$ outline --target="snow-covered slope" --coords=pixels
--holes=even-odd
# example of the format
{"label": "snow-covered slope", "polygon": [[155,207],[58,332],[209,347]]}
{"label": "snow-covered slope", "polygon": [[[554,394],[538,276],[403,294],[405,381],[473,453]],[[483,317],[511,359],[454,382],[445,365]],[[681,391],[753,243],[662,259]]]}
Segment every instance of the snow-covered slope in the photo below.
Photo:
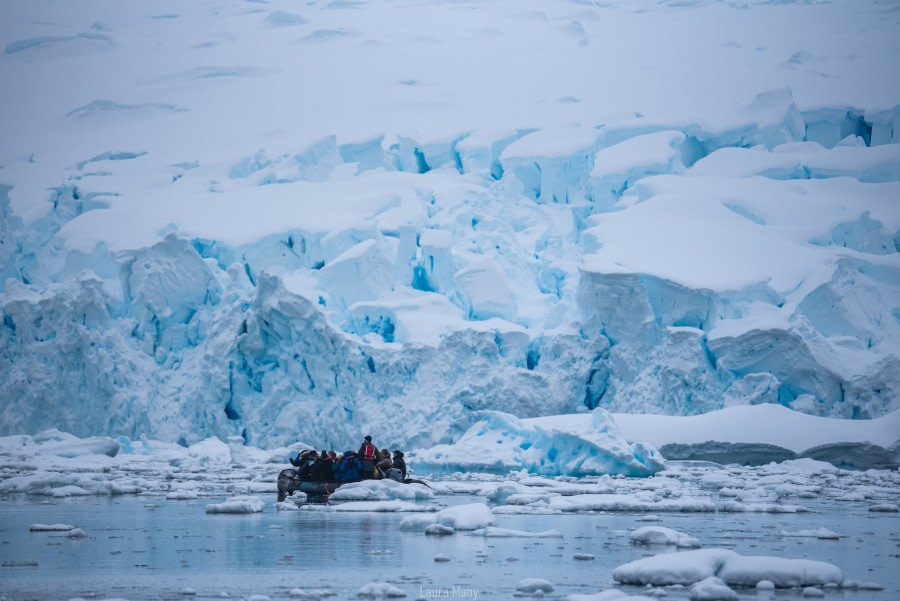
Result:
{"label": "snow-covered slope", "polygon": [[455,442],[415,451],[410,458],[419,468],[431,473],[466,471],[505,473],[518,470],[547,475],[567,475],[620,474],[635,477],[651,475],[665,468],[664,459],[699,459],[731,464],[760,465],[800,458],[827,461],[840,467],[894,469],[900,462],[900,410],[872,420],[853,420],[819,417],[798,412],[776,404],[736,406],[691,416],[612,414],[599,407],[590,414],[557,415],[523,419],[493,411],[481,412],[477,422]]}
{"label": "snow-covered slope", "polygon": [[229,1],[213,5],[50,0],[0,5],[0,315],[0,433],[36,432],[53,426],[83,436],[110,434],[194,443],[207,437],[238,435],[260,447],[302,440],[338,448],[370,431],[379,443],[425,447],[459,438],[483,408],[529,417],[594,410],[690,415],[739,404],[777,403],[820,416],[871,418],[900,408],[900,80],[891,76],[900,47],[896,14],[884,3],[843,0],[824,4],[752,1],[477,2]]}

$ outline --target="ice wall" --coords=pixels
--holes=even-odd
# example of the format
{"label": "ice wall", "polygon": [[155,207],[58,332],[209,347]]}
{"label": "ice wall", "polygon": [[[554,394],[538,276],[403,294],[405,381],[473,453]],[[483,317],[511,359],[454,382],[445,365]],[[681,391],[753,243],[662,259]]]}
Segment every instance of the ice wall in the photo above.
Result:
{"label": "ice wall", "polygon": [[[124,210],[114,201],[88,203],[89,192],[69,187],[52,191],[48,213],[27,225],[10,204],[11,185],[3,188],[2,368],[3,432],[35,431],[54,426],[82,435],[102,433],[150,436],[189,444],[210,435],[239,435],[256,444],[282,444],[299,438],[339,447],[370,431],[384,444],[425,446],[459,437],[480,409],[500,410],[523,417],[606,408],[619,411],[695,414],[739,403],[776,403],[824,416],[875,417],[898,407],[900,289],[898,185],[890,175],[871,183],[822,175],[813,180],[807,169],[782,170],[774,177],[734,175],[735,149],[774,159],[790,152],[803,164],[813,151],[820,163],[844,147],[758,145],[797,136],[796,112],[788,107],[780,129],[735,124],[718,135],[661,123],[658,134],[625,127],[507,134],[505,150],[474,135],[461,137],[468,158],[444,169],[382,172],[339,183],[339,190],[378,187],[375,201],[349,207],[357,215],[322,232],[320,218],[298,218],[284,231],[274,224],[250,241],[232,241],[180,218],[145,245],[97,241],[74,227],[91,215]],[[357,163],[381,152],[379,163],[408,166],[398,155],[415,146],[425,162],[438,163],[427,146],[406,138],[400,146],[336,151],[333,141],[320,141],[290,157],[305,179],[323,180],[316,163],[333,170],[340,155]],[[683,148],[692,138],[715,151],[687,168]],[[253,163],[263,170],[279,165],[258,157],[230,168],[239,180]],[[314,194],[330,194],[338,184],[320,180]],[[883,165],[885,153],[864,155]]]}
{"label": "ice wall", "polygon": [[[238,436],[261,447],[303,441],[342,448],[369,432],[383,445],[424,447],[458,440],[481,410],[499,410],[521,418],[600,409],[690,415],[734,405],[772,403],[819,415],[866,419],[900,408],[900,166],[897,82],[870,74],[888,72],[898,36],[883,26],[883,5],[863,2],[851,12],[836,3],[632,3],[581,4],[499,3],[462,11],[457,3],[381,4],[311,3],[289,23],[282,12],[236,3],[220,11],[166,0],[171,19],[137,5],[105,6],[89,1],[83,16],[50,1],[51,19],[29,4],[5,11],[0,73],[9,92],[0,142],[0,435],[57,428],[81,435],[142,436],[190,444],[211,436]],[[683,26],[680,43],[657,49],[676,16]],[[335,74],[353,74],[331,86],[310,86]],[[501,52],[490,70],[465,69]],[[427,35],[409,35],[417,26],[440,21]],[[693,67],[713,55],[707,70]]]}

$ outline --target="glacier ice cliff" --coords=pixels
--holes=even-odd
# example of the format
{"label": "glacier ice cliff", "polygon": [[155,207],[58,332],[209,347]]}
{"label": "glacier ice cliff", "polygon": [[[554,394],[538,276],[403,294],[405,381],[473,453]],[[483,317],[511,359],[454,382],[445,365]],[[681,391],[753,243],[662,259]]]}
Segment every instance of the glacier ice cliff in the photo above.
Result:
{"label": "glacier ice cliff", "polygon": [[[302,194],[278,219],[253,224],[258,233],[210,225],[169,205],[160,216],[158,233],[126,224],[128,241],[101,232],[131,208],[117,196],[67,184],[51,190],[44,215],[27,222],[11,205],[14,182],[0,188],[3,224],[0,362],[3,433],[32,432],[53,426],[84,436],[101,433],[146,436],[190,444],[211,435],[235,436],[261,446],[299,439],[334,447],[370,431],[385,443],[422,447],[458,439],[483,409],[526,417],[602,409],[691,415],[735,404],[776,403],[814,414],[852,418],[876,417],[898,408],[900,322],[899,183],[810,174],[803,168],[780,170],[775,177],[734,173],[730,166],[747,161],[729,154],[739,148],[762,157],[782,157],[784,140],[803,135],[802,119],[790,102],[778,127],[734,126],[723,132],[701,132],[694,126],[627,127],[461,134],[467,158],[452,162],[453,146],[433,145],[435,158],[407,138],[394,146],[337,147],[329,139],[281,159],[240,159],[229,171],[237,181],[271,170],[297,179],[274,187],[261,180],[229,193],[237,207],[252,190],[277,190],[260,198],[262,211],[281,209],[285,195]],[[344,160],[360,168],[367,160],[382,166],[343,180],[329,180],[324,173]],[[681,159],[691,139],[714,150],[690,169]],[[350,218],[321,219],[314,198],[328,198]],[[795,160],[839,151],[805,141]],[[402,158],[410,144],[428,169]]]}
{"label": "glacier ice cliff", "polygon": [[[136,3],[100,10],[89,0],[83,17],[62,3],[2,10],[6,31],[0,74],[9,98],[0,120],[0,435],[58,429],[78,435],[156,439],[188,446],[212,436],[265,448],[302,442],[342,449],[370,433],[379,445],[421,448],[456,442],[488,409],[524,418],[601,411],[695,415],[739,405],[775,404],[813,415],[865,420],[900,408],[900,83],[887,76],[897,37],[884,25],[883,4],[863,2],[853,11],[828,3],[717,2],[499,3],[464,11],[455,3],[310,3],[302,8],[231,3],[223,10],[161,0],[177,18],[155,19]],[[680,44],[659,48],[674,15],[681,20]],[[828,27],[840,29],[846,49],[834,50]],[[440,20],[445,25],[419,37],[409,31]],[[485,70],[464,68],[500,56]]]}

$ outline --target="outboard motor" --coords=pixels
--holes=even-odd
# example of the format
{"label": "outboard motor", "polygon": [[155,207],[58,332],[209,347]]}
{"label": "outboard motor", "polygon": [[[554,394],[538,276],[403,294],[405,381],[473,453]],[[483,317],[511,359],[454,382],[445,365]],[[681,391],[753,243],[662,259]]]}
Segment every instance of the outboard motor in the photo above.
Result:
{"label": "outboard motor", "polygon": [[300,480],[298,476],[297,470],[288,468],[281,471],[278,476],[277,480],[278,496],[278,502],[283,502],[288,495],[293,495],[294,492],[299,489],[300,484]]}

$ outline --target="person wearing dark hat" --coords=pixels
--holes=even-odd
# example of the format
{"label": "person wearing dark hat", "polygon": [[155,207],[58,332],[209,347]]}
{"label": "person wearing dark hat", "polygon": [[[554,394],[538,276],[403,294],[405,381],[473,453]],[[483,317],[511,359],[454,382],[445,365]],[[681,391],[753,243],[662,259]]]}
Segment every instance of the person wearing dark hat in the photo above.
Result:
{"label": "person wearing dark hat", "polygon": [[372,442],[372,436],[366,435],[362,444],[357,454],[362,466],[360,472],[360,476],[362,480],[370,479],[374,479],[375,475],[376,456],[378,452],[377,448]]}
{"label": "person wearing dark hat", "polygon": [[404,453],[399,450],[394,450],[392,460],[392,467],[400,470],[402,475],[403,480],[407,478],[407,467],[404,458]]}
{"label": "person wearing dark hat", "polygon": [[334,462],[332,458],[326,450],[323,450],[320,456],[311,469],[310,474],[310,479],[314,481],[325,482],[331,480],[333,476],[333,469]]}
{"label": "person wearing dark hat", "polygon": [[318,459],[318,455],[317,451],[313,450],[306,455],[305,460],[298,470],[298,475],[301,480],[306,481],[311,480],[311,471],[314,464]]}

